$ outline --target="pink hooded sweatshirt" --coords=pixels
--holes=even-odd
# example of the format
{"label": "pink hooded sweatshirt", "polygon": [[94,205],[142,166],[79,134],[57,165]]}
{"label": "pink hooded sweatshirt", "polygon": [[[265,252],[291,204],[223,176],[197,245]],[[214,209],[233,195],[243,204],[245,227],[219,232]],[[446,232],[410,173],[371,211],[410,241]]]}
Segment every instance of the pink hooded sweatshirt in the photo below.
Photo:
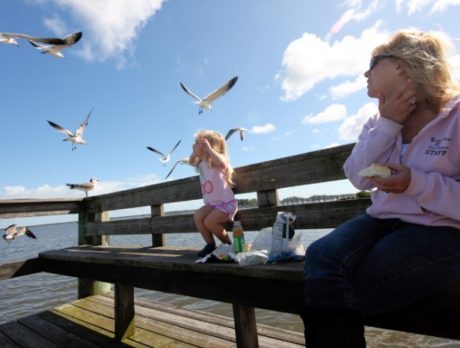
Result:
{"label": "pink hooded sweatshirt", "polygon": [[371,193],[372,204],[367,210],[368,214],[379,219],[396,218],[411,223],[436,226],[450,226],[460,229],[460,96],[455,96],[446,106],[437,117],[425,126],[413,139],[402,155],[402,148],[401,125],[388,119],[376,115],[370,118],[365,124],[354,148],[344,165],[345,174],[354,186],[361,190],[369,190],[374,188],[371,180],[356,174],[362,169],[374,163],[382,164],[391,163],[403,164],[411,169],[411,182],[405,191],[401,193],[386,193],[375,188]]}

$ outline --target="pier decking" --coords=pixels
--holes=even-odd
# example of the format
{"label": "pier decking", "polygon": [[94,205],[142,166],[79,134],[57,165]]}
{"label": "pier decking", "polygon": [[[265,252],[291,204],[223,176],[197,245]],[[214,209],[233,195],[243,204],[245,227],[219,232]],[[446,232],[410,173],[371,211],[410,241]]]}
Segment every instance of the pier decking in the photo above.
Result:
{"label": "pier decking", "polygon": [[[226,347],[236,347],[234,324],[233,318],[192,310],[183,309],[153,301],[137,298],[135,302],[135,317],[136,329],[134,335],[119,342],[114,340],[114,305],[112,296],[110,294],[92,296],[53,308],[53,309],[0,325],[0,347],[40,348],[65,347],[156,347],[207,347],[211,348]],[[258,324],[259,347],[272,347],[289,348],[302,347],[304,342],[303,333],[295,332]]]}

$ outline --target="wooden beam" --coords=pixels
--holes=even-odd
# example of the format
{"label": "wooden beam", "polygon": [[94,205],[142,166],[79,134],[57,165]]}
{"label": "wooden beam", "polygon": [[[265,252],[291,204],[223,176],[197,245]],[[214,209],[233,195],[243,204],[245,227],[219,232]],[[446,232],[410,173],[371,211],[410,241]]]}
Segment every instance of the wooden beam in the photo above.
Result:
{"label": "wooden beam", "polygon": [[22,217],[41,216],[55,215],[74,214],[78,214],[82,200],[80,199],[12,199],[10,200],[0,200],[0,218],[5,219]]}
{"label": "wooden beam", "polygon": [[235,326],[236,342],[238,348],[258,348],[259,346],[258,341],[257,326],[255,314],[255,311],[253,307],[232,304]]}
{"label": "wooden beam", "polygon": [[134,290],[133,286],[115,283],[114,291],[115,319],[115,340],[120,341],[135,334],[135,323],[134,319],[135,315],[134,302]]}
{"label": "wooden beam", "polygon": [[[370,199],[355,199],[353,200],[348,200],[280,206],[269,206],[259,208],[243,209],[237,213],[236,219],[241,221],[246,231],[257,231],[265,227],[273,225],[278,211],[289,211],[296,215],[296,229],[333,228],[347,219],[354,217],[363,212],[370,204]],[[192,214],[183,214],[179,215],[152,216],[151,218],[140,218],[102,222],[86,223],[86,233],[89,235],[99,235],[103,234],[110,235],[153,234],[190,232],[196,230]],[[269,200],[264,202],[268,204]]]}
{"label": "wooden beam", "polygon": [[0,280],[8,279],[26,275],[42,272],[41,262],[37,257],[32,259],[27,259],[16,261],[0,264]]}
{"label": "wooden beam", "polygon": [[[158,234],[152,233],[152,246],[155,247],[159,247],[164,246],[165,239],[163,233]],[[164,206],[165,205],[162,204],[158,205],[152,205],[151,208],[151,216],[152,218],[156,217],[160,217],[164,216]],[[154,219],[151,219],[152,230],[153,228],[154,230]]]}

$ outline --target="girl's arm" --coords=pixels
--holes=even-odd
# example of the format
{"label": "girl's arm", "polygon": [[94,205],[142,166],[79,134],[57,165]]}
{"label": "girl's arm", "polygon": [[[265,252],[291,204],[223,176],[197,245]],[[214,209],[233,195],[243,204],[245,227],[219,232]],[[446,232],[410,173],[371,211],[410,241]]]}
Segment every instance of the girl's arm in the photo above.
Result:
{"label": "girl's arm", "polygon": [[227,167],[227,163],[225,157],[221,154],[215,151],[211,146],[208,140],[206,139],[202,139],[201,142],[202,150],[208,154],[213,164],[219,167],[225,168]]}

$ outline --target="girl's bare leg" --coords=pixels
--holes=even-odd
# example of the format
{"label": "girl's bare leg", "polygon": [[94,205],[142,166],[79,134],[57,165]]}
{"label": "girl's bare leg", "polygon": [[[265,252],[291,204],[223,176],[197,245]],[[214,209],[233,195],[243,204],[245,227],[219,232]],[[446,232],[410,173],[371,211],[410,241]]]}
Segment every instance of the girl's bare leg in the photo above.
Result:
{"label": "girl's bare leg", "polygon": [[204,225],[206,229],[216,236],[222,243],[226,243],[231,244],[231,240],[227,232],[222,224],[228,221],[229,219],[227,214],[217,209],[213,209],[212,211],[208,213],[204,220]]}
{"label": "girl's bare leg", "polygon": [[204,206],[197,210],[194,215],[194,221],[197,228],[200,233],[207,244],[213,244],[215,243],[213,235],[207,228],[204,223],[205,218],[212,212],[213,209],[214,208],[208,205],[204,205]]}

